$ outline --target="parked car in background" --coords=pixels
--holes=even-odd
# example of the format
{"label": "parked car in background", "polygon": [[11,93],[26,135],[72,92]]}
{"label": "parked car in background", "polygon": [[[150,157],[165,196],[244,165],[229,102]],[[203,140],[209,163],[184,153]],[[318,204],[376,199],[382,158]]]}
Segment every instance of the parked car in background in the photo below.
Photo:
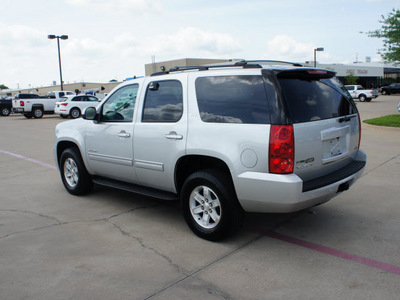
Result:
{"label": "parked car in background", "polygon": [[54,109],[55,103],[65,96],[70,95],[75,95],[75,93],[68,91],[52,91],[54,92],[49,92],[47,96],[39,96],[35,94],[18,94],[13,101],[12,107],[13,113],[21,113],[27,118],[42,118],[44,114],[50,114],[54,113]]}
{"label": "parked car in background", "polygon": [[360,102],[365,102],[363,101],[369,102],[373,99],[378,97],[379,94],[377,90],[369,90],[365,89],[360,85],[345,85],[345,87],[348,91],[354,100],[355,99],[359,99]]}
{"label": "parked car in background", "polygon": [[1,99],[0,97],[0,115],[3,116],[8,116],[11,112],[12,106],[12,102],[11,98],[2,97]]}
{"label": "parked car in background", "polygon": [[400,93],[400,83],[393,83],[389,85],[381,87],[381,91],[382,95],[388,95],[393,94]]}
{"label": "parked car in background", "polygon": [[55,104],[54,112],[60,115],[61,117],[66,118],[69,116],[74,119],[79,118],[86,107],[93,106],[97,106],[98,102],[100,101],[97,97],[89,95],[73,95],[64,98],[60,101]]}

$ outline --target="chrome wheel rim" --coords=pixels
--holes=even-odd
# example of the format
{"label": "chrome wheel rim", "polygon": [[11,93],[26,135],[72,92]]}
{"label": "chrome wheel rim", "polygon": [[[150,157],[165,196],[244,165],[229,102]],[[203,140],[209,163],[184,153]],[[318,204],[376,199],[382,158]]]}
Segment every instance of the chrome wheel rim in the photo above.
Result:
{"label": "chrome wheel rim", "polygon": [[71,113],[71,116],[74,118],[78,118],[79,116],[79,112],[77,110],[73,110]]}
{"label": "chrome wheel rim", "polygon": [[64,163],[64,177],[69,186],[73,188],[74,187],[78,184],[79,176],[78,168],[75,162],[72,158],[67,158]]}
{"label": "chrome wheel rim", "polygon": [[216,227],[219,223],[221,219],[222,210],[221,209],[221,204],[217,195],[213,190],[206,186],[197,186],[192,192],[190,196],[189,203],[189,208],[193,218],[197,224],[203,228],[208,229],[212,229]]}

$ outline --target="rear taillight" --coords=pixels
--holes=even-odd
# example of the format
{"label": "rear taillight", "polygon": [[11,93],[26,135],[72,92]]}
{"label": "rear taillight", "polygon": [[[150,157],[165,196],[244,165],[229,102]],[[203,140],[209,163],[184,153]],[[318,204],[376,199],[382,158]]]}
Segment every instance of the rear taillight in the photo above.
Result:
{"label": "rear taillight", "polygon": [[61,103],[62,106],[67,106],[69,104],[67,103]]}
{"label": "rear taillight", "polygon": [[287,174],[293,172],[294,164],[294,133],[292,125],[285,126],[281,125],[271,125],[270,133],[269,146],[269,172],[279,174]]}
{"label": "rear taillight", "polygon": [[359,130],[359,138],[358,145],[358,149],[360,149],[361,135],[361,123],[360,114],[358,114],[358,118]]}
{"label": "rear taillight", "polygon": [[24,106],[24,101],[20,101],[20,106]]}

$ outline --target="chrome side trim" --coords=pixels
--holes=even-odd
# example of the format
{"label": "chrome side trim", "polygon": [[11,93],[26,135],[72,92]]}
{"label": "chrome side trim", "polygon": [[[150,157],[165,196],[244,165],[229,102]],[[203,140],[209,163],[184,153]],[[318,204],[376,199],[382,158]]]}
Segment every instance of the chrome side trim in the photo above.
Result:
{"label": "chrome side trim", "polygon": [[135,164],[134,162],[135,168],[140,168],[152,170],[164,172],[164,164],[162,163],[154,162],[139,160],[135,160]]}

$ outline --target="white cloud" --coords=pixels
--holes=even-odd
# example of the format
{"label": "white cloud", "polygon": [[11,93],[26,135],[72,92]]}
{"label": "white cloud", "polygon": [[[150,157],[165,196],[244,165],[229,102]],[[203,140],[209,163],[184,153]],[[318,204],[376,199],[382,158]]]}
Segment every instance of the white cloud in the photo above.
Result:
{"label": "white cloud", "polygon": [[90,10],[96,10],[113,14],[138,12],[139,13],[153,13],[161,11],[162,7],[161,2],[156,0],[100,0],[66,0],[66,3],[72,6],[82,8],[86,8]]}
{"label": "white cloud", "polygon": [[287,35],[277,35],[271,40],[267,43],[267,47],[266,52],[262,55],[266,59],[271,59],[300,62],[313,59],[313,49],[317,47],[312,43],[308,43],[300,42],[291,37]]}
{"label": "white cloud", "polygon": [[193,27],[186,27],[180,29],[175,33],[168,35],[164,34],[148,39],[140,47],[144,52],[154,54],[161,54],[166,57],[176,57],[213,56],[230,56],[242,49],[241,44],[230,35],[225,33],[211,32],[206,31]]}

